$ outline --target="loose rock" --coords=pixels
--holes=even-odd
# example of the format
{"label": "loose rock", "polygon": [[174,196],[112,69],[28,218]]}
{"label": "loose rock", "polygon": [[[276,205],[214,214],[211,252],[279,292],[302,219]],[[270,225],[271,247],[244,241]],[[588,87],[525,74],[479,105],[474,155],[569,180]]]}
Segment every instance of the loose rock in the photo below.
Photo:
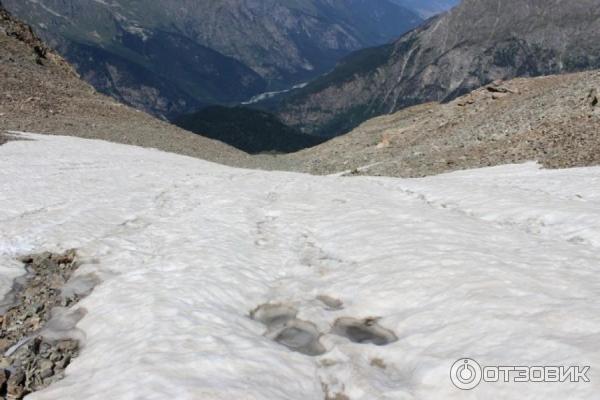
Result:
{"label": "loose rock", "polygon": [[591,89],[589,95],[588,93],[587,101],[588,99],[588,104],[593,108],[597,106],[600,100],[599,97],[597,90],[594,88],[595,89]]}
{"label": "loose rock", "polygon": [[64,376],[64,371],[79,351],[79,343],[73,339],[49,340],[41,334],[43,328],[51,320],[53,308],[76,303],[82,297],[74,293],[67,300],[61,294],[61,290],[79,265],[75,251],[71,250],[61,254],[44,253],[21,258],[28,272],[25,276],[16,280],[12,290],[2,303],[0,319],[0,399],[10,399],[17,400],[32,392],[43,389]]}
{"label": "loose rock", "polygon": [[352,342],[364,344],[373,344],[379,346],[387,345],[398,340],[398,339],[394,332],[379,325],[375,319],[369,319],[359,320],[354,318],[346,317],[344,318],[339,318],[335,323],[332,330],[334,334],[348,338]]}

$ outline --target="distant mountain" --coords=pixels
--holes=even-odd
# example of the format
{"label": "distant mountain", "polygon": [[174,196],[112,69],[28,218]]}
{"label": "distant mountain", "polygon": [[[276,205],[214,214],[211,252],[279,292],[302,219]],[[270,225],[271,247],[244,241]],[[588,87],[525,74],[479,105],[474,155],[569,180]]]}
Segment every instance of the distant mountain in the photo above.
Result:
{"label": "distant mountain", "polygon": [[118,35],[121,42],[119,47],[101,46],[83,42],[69,41],[59,47],[74,65],[83,78],[100,91],[126,103],[161,117],[169,119],[187,110],[194,110],[211,103],[234,102],[243,101],[253,94],[265,90],[267,84],[262,77],[241,62],[192,41],[181,35],[166,32],[154,33],[144,37],[120,28]]}
{"label": "distant mountain", "polygon": [[435,17],[422,26],[405,35],[393,44],[357,52],[344,59],[335,70],[294,93],[280,109],[279,114],[287,124],[301,128],[304,132],[333,137],[346,132],[368,118],[392,112],[408,106],[429,101],[447,101],[498,79],[508,79],[520,76],[535,76],[585,70],[600,67],[600,0],[561,0],[550,2],[546,0],[464,0],[461,4],[448,13]]}
{"label": "distant mountain", "polygon": [[387,0],[117,0],[106,1],[86,0],[4,0],[5,7],[33,26],[47,41],[76,66],[81,75],[98,89],[136,107],[167,118],[196,110],[206,104],[239,103],[265,91],[283,89],[315,77],[333,68],[337,61],[354,50],[387,42],[419,24],[423,19],[415,12]]}
{"label": "distant mountain", "polygon": [[266,152],[288,153],[314,146],[323,142],[320,138],[304,134],[297,130],[284,125],[278,118],[271,114],[266,112],[243,107],[234,107],[210,106],[192,114],[182,116],[174,121],[175,124],[187,130],[224,142],[248,153],[255,154]]}
{"label": "distant mountain", "polygon": [[460,3],[460,0],[390,0],[395,3],[411,10],[415,11],[424,18],[428,18],[436,14],[446,11]]}

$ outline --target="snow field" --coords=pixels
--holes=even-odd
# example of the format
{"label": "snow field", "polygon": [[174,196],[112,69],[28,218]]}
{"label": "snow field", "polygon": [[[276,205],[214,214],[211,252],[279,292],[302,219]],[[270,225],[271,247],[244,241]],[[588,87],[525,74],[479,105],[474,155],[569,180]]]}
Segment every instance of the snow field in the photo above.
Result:
{"label": "snow field", "polygon": [[[600,389],[598,343],[600,339],[600,191],[600,167],[546,172],[533,164],[513,165],[412,180],[375,178],[314,177],[300,174],[239,170],[172,154],[98,141],[26,134],[30,141],[12,141],[0,147],[0,290],[8,292],[12,278],[22,272],[13,257],[30,252],[77,248],[85,261],[78,274],[94,273],[103,281],[79,305],[88,311],[77,327],[85,336],[83,353],[69,366],[66,378],[29,399],[64,399],[321,399],[341,393],[353,400],[394,399],[595,399]],[[451,365],[461,357],[471,357],[486,365],[591,365],[590,383],[548,384],[483,383],[470,393],[457,390],[448,379]],[[313,323],[326,353],[315,357],[292,351],[266,335],[265,325],[249,317],[252,310],[266,302],[296,308],[298,320]],[[331,331],[339,318],[375,318],[380,326],[393,332],[398,340],[384,346],[356,343]],[[326,305],[318,296],[327,296],[342,303],[341,309]]]}

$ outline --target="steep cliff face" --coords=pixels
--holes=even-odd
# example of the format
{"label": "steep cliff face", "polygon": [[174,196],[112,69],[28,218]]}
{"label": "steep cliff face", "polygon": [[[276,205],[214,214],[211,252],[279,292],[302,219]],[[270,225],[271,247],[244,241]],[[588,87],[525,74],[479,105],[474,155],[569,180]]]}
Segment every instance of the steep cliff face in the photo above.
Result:
{"label": "steep cliff face", "polygon": [[429,20],[426,24],[405,35],[391,46],[381,47],[353,55],[343,62],[331,73],[315,81],[289,99],[280,110],[280,115],[284,121],[311,133],[327,136],[332,136],[343,133],[370,117],[387,113],[422,102],[449,100],[495,80],[524,76],[534,76],[584,70],[600,67],[600,0],[465,0],[450,12]]}
{"label": "steep cliff face", "polygon": [[311,79],[332,68],[340,58],[357,49],[387,42],[419,24],[422,20],[416,13],[387,0],[190,0],[114,0],[109,2],[88,0],[5,0],[5,6],[34,27],[47,41],[76,66],[81,75],[98,89],[127,103],[157,115],[170,118],[182,113],[193,111],[206,104],[224,104],[241,102],[267,90],[277,90]]}

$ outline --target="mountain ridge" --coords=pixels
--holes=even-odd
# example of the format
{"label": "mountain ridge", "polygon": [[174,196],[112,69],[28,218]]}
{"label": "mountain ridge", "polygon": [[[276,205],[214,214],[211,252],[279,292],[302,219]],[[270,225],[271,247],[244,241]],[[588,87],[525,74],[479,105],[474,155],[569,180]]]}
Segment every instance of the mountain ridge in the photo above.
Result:
{"label": "mountain ridge", "polygon": [[429,18],[444,11],[446,11],[457,5],[461,0],[432,0],[428,1],[418,0],[391,0],[395,3],[407,8],[412,9],[416,11],[424,18]]}
{"label": "mountain ridge", "polygon": [[578,71],[600,67],[600,0],[558,1],[550,8],[546,1],[536,0],[498,2],[494,0],[464,0],[460,5],[446,13],[428,20],[425,24],[406,34],[393,44],[393,50],[383,46],[371,51],[379,51],[382,61],[373,67],[356,72],[355,64],[341,65],[329,74],[319,78],[291,96],[280,108],[279,115],[287,123],[309,133],[330,137],[346,132],[368,118],[396,111],[404,107],[430,101],[447,101],[498,79],[509,79],[520,76],[535,76]]}
{"label": "mountain ridge", "polygon": [[416,13],[388,0],[369,1],[365,0],[262,0],[172,0],[162,1],[116,0],[109,2],[86,0],[5,0],[5,6],[16,15],[32,25],[43,38],[75,65],[82,76],[99,90],[135,107],[167,119],[198,110],[208,104],[238,104],[266,91],[286,89],[296,84],[309,80],[333,67],[339,58],[355,50],[391,40],[420,23],[421,19]]}

